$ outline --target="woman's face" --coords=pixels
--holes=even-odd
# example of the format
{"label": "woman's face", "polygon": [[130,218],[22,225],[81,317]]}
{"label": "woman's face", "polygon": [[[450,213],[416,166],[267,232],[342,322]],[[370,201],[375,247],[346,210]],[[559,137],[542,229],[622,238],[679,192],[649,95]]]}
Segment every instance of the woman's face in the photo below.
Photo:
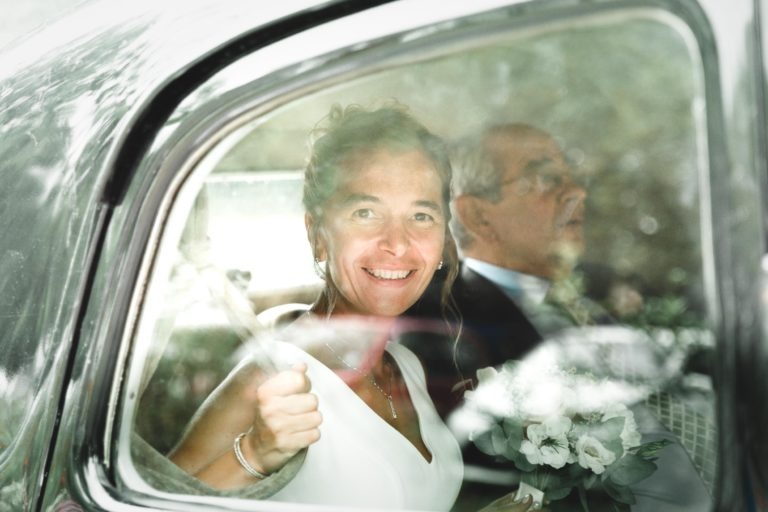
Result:
{"label": "woman's face", "polygon": [[431,161],[419,150],[397,153],[381,150],[346,162],[341,174],[338,188],[327,204],[319,231],[317,254],[320,260],[327,260],[327,271],[340,293],[333,314],[349,313],[382,316],[397,316],[410,307],[423,293],[441,259],[446,228],[446,213],[443,206],[440,176]]}

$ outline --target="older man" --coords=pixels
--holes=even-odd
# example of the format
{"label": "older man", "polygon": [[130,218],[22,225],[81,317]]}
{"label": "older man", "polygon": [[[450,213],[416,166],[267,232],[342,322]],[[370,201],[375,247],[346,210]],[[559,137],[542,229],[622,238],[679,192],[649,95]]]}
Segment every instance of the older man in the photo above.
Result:
{"label": "older man", "polygon": [[[442,414],[448,417],[461,403],[464,390],[471,387],[477,369],[519,359],[545,338],[565,327],[611,322],[607,314],[578,292],[569,279],[584,249],[583,225],[586,191],[574,178],[573,171],[556,141],[548,133],[527,124],[504,124],[489,127],[477,136],[456,146],[453,160],[454,170],[453,232],[464,260],[452,290],[457,312],[443,312],[436,298],[440,283],[408,312],[412,317],[454,317],[463,327],[455,344],[450,336],[416,336],[406,341],[422,358],[428,371],[430,391]],[[633,510],[666,510],[687,511],[707,509],[709,495],[697,471],[711,475],[712,429],[697,415],[667,392],[655,394],[634,410],[645,433],[675,442],[662,452],[658,471],[633,489],[639,496]],[[479,452],[469,442],[463,451],[468,465],[488,474],[478,479],[487,482],[502,477],[510,465],[499,465]],[[493,491],[492,486],[475,484],[466,487],[466,500]],[[679,445],[677,438],[693,439],[708,455],[697,455],[691,446]],[[678,423],[694,427],[687,435],[670,425]],[[673,496],[667,491],[688,489]]]}
{"label": "older man", "polygon": [[[585,190],[574,178],[573,171],[556,141],[544,131],[525,124],[504,124],[489,127],[480,134],[457,145],[453,159],[454,171],[453,232],[463,257],[463,264],[452,291],[456,309],[462,320],[464,333],[458,352],[459,370],[469,379],[479,367],[499,365],[507,360],[519,358],[551,331],[568,325],[589,323],[591,305],[561,286],[553,294],[552,283],[564,281],[571,273],[584,248],[583,230]],[[442,315],[435,293],[429,293],[408,313],[412,316],[437,318]],[[569,296],[571,300],[554,301],[553,296]],[[434,353],[424,358],[435,358]]]}

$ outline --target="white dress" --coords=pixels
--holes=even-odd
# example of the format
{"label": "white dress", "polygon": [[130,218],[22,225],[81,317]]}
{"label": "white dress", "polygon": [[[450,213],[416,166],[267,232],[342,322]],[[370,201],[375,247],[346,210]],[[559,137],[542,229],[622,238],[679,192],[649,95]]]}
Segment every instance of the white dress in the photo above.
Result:
{"label": "white dress", "polygon": [[290,344],[279,342],[279,359],[286,363],[302,361],[307,364],[313,392],[319,397],[319,409],[323,417],[320,440],[309,447],[305,461],[298,473],[288,484],[269,499],[286,502],[387,509],[449,510],[456,499],[463,477],[463,461],[458,443],[439,417],[427,392],[424,373],[419,360],[409,349],[390,342],[386,349],[398,365],[416,411],[423,441],[432,456],[431,462],[427,461],[411,442],[369,408],[333,371],[302,350]]}

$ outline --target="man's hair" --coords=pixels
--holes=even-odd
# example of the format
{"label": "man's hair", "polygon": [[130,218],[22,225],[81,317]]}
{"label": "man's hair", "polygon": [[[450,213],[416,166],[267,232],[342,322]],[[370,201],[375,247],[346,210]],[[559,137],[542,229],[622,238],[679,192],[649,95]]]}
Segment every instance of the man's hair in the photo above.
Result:
{"label": "man's hair", "polygon": [[[454,198],[464,195],[480,197],[496,202],[501,199],[500,188],[501,174],[502,170],[495,164],[485,145],[489,130],[488,128],[481,132],[460,139],[450,146],[450,152],[453,171],[453,186]],[[465,228],[452,203],[451,205],[452,215],[450,223],[450,229],[458,246],[464,248],[469,247],[474,240],[472,236]]]}

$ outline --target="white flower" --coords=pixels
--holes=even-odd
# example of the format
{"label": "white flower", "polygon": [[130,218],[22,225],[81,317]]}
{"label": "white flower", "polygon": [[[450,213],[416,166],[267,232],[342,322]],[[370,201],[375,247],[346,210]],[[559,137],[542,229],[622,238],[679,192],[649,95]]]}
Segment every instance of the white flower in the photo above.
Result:
{"label": "white flower", "polygon": [[547,374],[539,377],[538,381],[529,383],[520,401],[520,414],[527,419],[534,421],[543,421],[547,418],[554,417],[570,416],[572,412],[569,406],[575,402],[576,398],[566,381],[558,374]]}
{"label": "white flower", "polygon": [[477,374],[478,385],[482,385],[482,384],[487,382],[491,382],[498,377],[499,372],[493,367],[486,367],[477,370],[476,374]]}
{"label": "white flower", "polygon": [[620,417],[624,417],[624,426],[621,434],[622,446],[625,452],[640,445],[642,437],[637,427],[633,412],[627,408],[624,404],[615,404],[607,409],[604,413],[602,417],[603,422],[613,418]]}
{"label": "white flower", "polygon": [[568,417],[555,417],[546,420],[542,423],[529,425],[526,430],[527,438],[521,442],[520,450],[531,464],[546,464],[556,469],[562,468],[567,463],[573,461],[569,446],[567,435],[571,428],[572,422]]}
{"label": "white flower", "polygon": [[585,434],[580,437],[576,442],[575,446],[578,462],[581,467],[592,470],[595,474],[602,474],[606,467],[614,462],[616,458],[615,454],[609,450],[597,439],[589,435]]}
{"label": "white flower", "polygon": [[513,387],[510,374],[504,371],[499,372],[493,367],[477,369],[478,386],[473,390],[467,390],[464,395],[465,400],[468,405],[467,409],[473,409],[479,413],[501,418],[506,417],[512,417],[517,414]]}

